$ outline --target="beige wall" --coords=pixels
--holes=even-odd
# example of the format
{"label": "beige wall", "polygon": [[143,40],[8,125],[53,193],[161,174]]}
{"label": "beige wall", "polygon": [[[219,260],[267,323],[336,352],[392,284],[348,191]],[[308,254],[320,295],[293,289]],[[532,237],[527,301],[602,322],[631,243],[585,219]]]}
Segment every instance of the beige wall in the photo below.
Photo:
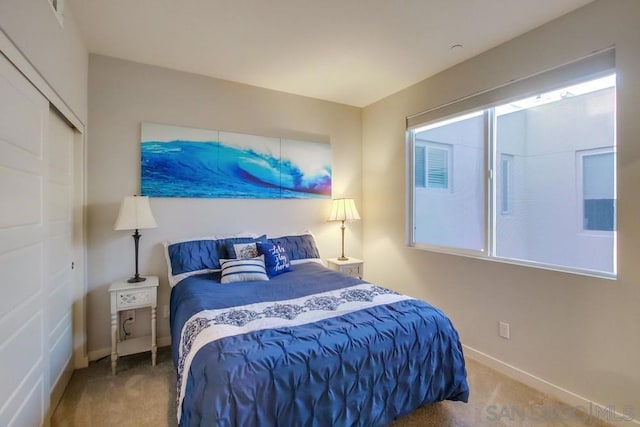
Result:
{"label": "beige wall", "polygon": [[[633,405],[636,417],[640,416],[640,265],[638,258],[640,247],[640,204],[638,194],[640,179],[640,124],[637,105],[640,95],[640,2],[633,0],[600,0],[365,108],[363,112],[363,135],[364,255],[369,279],[425,299],[444,309],[451,317],[467,346],[572,392],[604,405],[614,404],[621,412],[624,405]],[[405,117],[445,103],[576,59],[612,45],[616,46],[618,81],[618,236],[619,279],[613,281],[412,249],[406,247],[405,152]],[[512,340],[498,338],[499,320],[511,322]]]}
{"label": "beige wall", "polygon": [[[89,72],[90,78],[88,188],[89,199],[88,228],[89,293],[88,298],[88,347],[91,357],[100,357],[110,346],[110,328],[108,286],[111,281],[130,276],[133,272],[133,243],[129,233],[112,231],[122,196],[139,193],[140,184],[140,123],[144,121],[183,126],[331,143],[333,155],[333,195],[354,197],[361,208],[361,109],[171,70],[91,54]],[[160,337],[169,337],[168,319],[162,318],[162,306],[168,304],[170,290],[166,278],[166,265],[161,242],[168,239],[250,231],[280,235],[310,229],[316,236],[322,257],[338,256],[340,251],[340,224],[324,222],[330,205],[329,200],[280,200],[152,198],[151,205],[159,228],[141,231],[140,273],[160,275],[158,333]],[[346,251],[353,256],[361,256],[361,223],[353,223],[347,227]],[[148,331],[148,314],[138,315],[133,329],[134,335]]]}
{"label": "beige wall", "polygon": [[0,5],[0,28],[9,38],[69,107],[78,117],[82,123],[86,125],[87,109],[88,53],[69,7],[64,10],[64,24],[62,28],[47,0],[1,0]]}

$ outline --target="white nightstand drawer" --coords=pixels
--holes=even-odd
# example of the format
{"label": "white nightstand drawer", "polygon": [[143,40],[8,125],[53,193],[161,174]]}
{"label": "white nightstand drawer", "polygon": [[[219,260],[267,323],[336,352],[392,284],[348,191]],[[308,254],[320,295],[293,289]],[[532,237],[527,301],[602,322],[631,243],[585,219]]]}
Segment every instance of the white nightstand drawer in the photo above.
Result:
{"label": "white nightstand drawer", "polygon": [[360,265],[348,265],[341,267],[341,271],[345,274],[356,277],[361,277],[362,275],[361,269],[362,265],[363,264],[358,264]]}
{"label": "white nightstand drawer", "polygon": [[117,292],[116,297],[116,302],[117,310],[119,311],[123,309],[145,306],[149,304],[152,300],[151,289],[141,289],[143,290],[127,291],[123,291]]}

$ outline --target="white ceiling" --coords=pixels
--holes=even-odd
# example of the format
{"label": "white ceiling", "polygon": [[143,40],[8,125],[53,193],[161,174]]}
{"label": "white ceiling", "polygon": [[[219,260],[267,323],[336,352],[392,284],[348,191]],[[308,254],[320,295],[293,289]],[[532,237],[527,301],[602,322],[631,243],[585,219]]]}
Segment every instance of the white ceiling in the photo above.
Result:
{"label": "white ceiling", "polygon": [[[362,107],[513,38],[593,0],[66,0],[79,26],[90,52],[224,79],[306,96]],[[450,49],[454,44],[461,44],[464,48]]]}

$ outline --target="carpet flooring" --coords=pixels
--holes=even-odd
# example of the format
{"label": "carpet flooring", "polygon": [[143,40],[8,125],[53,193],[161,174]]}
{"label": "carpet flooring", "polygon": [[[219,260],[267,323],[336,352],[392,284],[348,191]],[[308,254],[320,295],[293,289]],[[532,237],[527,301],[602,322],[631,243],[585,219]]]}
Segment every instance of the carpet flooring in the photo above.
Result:
{"label": "carpet flooring", "polygon": [[[169,346],[158,350],[157,367],[151,367],[150,352],[119,358],[117,376],[111,375],[110,361],[108,357],[90,364],[88,368],[75,371],[52,417],[52,426],[80,426],[85,427],[118,426],[148,426],[159,427],[176,425],[175,386],[176,380]],[[578,411],[557,401],[538,391],[511,379],[477,362],[467,359],[468,381],[471,389],[469,404],[448,401],[423,406],[412,413],[395,421],[388,427],[462,427],[509,427],[513,426],[576,427],[582,426],[597,427],[608,425],[599,417]]]}

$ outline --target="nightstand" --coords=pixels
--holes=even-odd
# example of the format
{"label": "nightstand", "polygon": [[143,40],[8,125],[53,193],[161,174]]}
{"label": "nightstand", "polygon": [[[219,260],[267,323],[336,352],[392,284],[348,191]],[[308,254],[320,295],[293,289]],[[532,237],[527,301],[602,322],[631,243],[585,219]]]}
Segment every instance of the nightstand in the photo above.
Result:
{"label": "nightstand", "polygon": [[[112,374],[116,374],[117,361],[118,357],[151,350],[152,356],[152,365],[156,366],[156,354],[157,350],[156,341],[156,321],[158,276],[147,276],[145,282],[129,283],[125,280],[116,281],[111,284],[109,288],[111,304],[111,337],[112,345],[111,360]],[[151,336],[139,337],[120,341],[118,330],[120,323],[120,312],[127,310],[133,310],[147,307],[151,308]]]}
{"label": "nightstand", "polygon": [[347,260],[340,260],[337,258],[330,258],[326,260],[329,268],[343,273],[344,274],[363,279],[363,267],[364,261],[354,258],[350,258]]}

